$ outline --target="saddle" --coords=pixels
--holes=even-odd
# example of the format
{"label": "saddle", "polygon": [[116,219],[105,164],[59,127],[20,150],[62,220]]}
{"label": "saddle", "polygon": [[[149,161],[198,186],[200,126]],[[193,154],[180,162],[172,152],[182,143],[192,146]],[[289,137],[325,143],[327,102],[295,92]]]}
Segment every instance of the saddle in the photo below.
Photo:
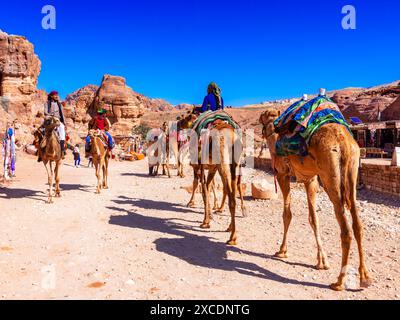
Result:
{"label": "saddle", "polygon": [[240,127],[232,118],[229,114],[222,110],[216,111],[208,111],[200,115],[193,125],[193,130],[195,130],[199,136],[204,129],[209,129],[214,128],[218,130],[222,130],[224,128],[229,128],[240,129]]}
{"label": "saddle", "polygon": [[350,128],[343,116],[339,108],[332,100],[325,96],[319,96],[307,102],[302,99],[292,105],[274,122],[275,132],[279,134],[279,138],[276,144],[277,155],[281,156],[298,155],[303,157],[308,155],[308,147],[312,137],[323,125],[330,123],[336,123],[345,126],[351,132]]}

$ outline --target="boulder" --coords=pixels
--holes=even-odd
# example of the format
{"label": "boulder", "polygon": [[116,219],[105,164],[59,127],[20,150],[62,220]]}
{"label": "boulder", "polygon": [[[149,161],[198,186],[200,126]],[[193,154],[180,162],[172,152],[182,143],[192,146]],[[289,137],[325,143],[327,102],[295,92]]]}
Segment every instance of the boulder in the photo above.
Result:
{"label": "boulder", "polygon": [[254,199],[263,200],[270,200],[277,199],[279,194],[275,192],[275,188],[274,184],[269,183],[267,180],[259,180],[261,181],[256,181],[252,183],[252,196]]}
{"label": "boulder", "polygon": [[36,155],[37,150],[35,146],[33,145],[27,145],[25,148],[25,152],[30,155]]}

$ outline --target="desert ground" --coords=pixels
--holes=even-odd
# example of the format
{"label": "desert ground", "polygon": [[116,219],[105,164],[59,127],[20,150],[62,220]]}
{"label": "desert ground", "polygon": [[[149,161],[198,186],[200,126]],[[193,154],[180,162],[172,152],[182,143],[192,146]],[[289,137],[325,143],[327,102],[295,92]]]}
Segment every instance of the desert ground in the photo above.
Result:
{"label": "desert ground", "polygon": [[[368,265],[374,282],[371,288],[360,291],[357,277],[358,257],[354,240],[352,246],[350,275],[347,283],[348,291],[332,292],[327,286],[336,280],[340,267],[341,254],[338,225],[335,220],[332,207],[325,193],[320,192],[317,206],[321,222],[322,236],[331,266],[329,271],[316,271],[316,243],[309,223],[305,194],[301,186],[294,186],[292,211],[294,216],[289,237],[289,258],[285,260],[274,259],[273,255],[278,250],[282,235],[282,200],[254,201],[247,195],[246,200],[249,216],[243,219],[238,209],[238,246],[234,247],[225,244],[229,234],[224,232],[229,222],[229,211],[214,216],[210,230],[201,230],[202,213],[201,196],[197,195],[197,207],[193,209],[185,208],[190,196],[183,188],[191,184],[190,169],[185,179],[147,176],[147,162],[122,162],[112,161],[110,167],[110,190],[104,190],[101,195],[95,194],[95,177],[93,168],[74,168],[69,157],[62,166],[62,198],[51,205],[46,204],[47,179],[44,167],[34,157],[20,154],[17,163],[17,178],[11,183],[0,183],[0,299],[340,299],[400,299],[400,241],[400,199],[363,190],[359,191],[359,204],[365,227],[365,247]],[[273,182],[272,175],[247,168],[245,180],[250,183],[254,177],[262,177]]]}

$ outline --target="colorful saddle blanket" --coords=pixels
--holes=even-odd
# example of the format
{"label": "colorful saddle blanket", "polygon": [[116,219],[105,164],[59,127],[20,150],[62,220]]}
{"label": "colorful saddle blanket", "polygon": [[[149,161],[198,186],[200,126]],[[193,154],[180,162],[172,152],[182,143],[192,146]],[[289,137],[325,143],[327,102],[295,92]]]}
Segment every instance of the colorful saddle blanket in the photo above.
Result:
{"label": "colorful saddle blanket", "polygon": [[219,120],[226,123],[230,125],[235,129],[240,129],[240,127],[232,118],[229,114],[224,111],[220,110],[216,111],[209,111],[202,113],[199,117],[195,122],[192,129],[195,130],[199,137],[201,135],[201,131],[205,129],[209,129],[212,127],[213,123]]}
{"label": "colorful saddle blanket", "polygon": [[278,155],[284,156],[291,155],[299,155],[303,156],[307,155],[303,147],[309,145],[309,144],[314,133],[315,133],[324,125],[330,123],[335,123],[343,125],[351,132],[349,125],[344,118],[337,105],[332,100],[325,96],[319,96],[307,102],[302,100],[295,103],[288,108],[274,123],[275,127],[278,128],[286,125],[293,120],[298,125],[293,133],[292,136],[284,136],[279,139],[276,146]]}

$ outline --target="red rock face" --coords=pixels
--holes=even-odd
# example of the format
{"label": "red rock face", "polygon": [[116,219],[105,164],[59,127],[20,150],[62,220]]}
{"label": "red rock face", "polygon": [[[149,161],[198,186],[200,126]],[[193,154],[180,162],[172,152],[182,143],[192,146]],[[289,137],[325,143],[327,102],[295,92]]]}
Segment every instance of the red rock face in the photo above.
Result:
{"label": "red rock face", "polygon": [[0,127],[4,128],[6,122],[17,120],[17,126],[20,132],[21,139],[27,140],[26,136],[31,135],[28,126],[31,126],[33,121],[38,110],[43,108],[43,93],[37,90],[37,82],[40,71],[41,65],[39,58],[35,55],[33,45],[23,37],[19,36],[12,36],[0,31],[0,105],[1,109],[0,114]]}
{"label": "red rock face", "polygon": [[393,103],[400,94],[400,90],[399,90],[396,82],[392,84],[375,87],[368,89],[349,89],[337,91],[332,98],[338,105],[346,118],[353,117],[358,117],[365,122],[369,122],[378,121],[378,114],[380,111],[383,116],[384,111]]}
{"label": "red rock face", "polygon": [[65,105],[65,112],[66,116],[69,120],[69,126],[74,128],[80,131],[82,135],[86,129],[87,122],[95,115],[98,109],[106,109],[109,117],[112,123],[112,133],[116,135],[130,135],[134,126],[139,124],[141,118],[146,112],[153,111],[160,112],[174,110],[173,106],[161,99],[151,99],[141,94],[134,92],[131,88],[127,86],[125,78],[117,76],[105,75],[100,86],[89,85],[78,90],[66,97]]}
{"label": "red rock face", "polygon": [[382,114],[382,120],[400,120],[400,95],[399,98],[392,103]]}

